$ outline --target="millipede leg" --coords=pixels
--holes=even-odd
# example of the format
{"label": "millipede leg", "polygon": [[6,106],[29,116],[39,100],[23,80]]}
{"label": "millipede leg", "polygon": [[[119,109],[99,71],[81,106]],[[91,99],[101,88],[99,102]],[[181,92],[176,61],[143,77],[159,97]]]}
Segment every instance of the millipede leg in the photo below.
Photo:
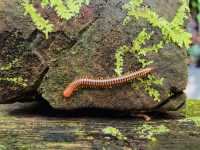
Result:
{"label": "millipede leg", "polygon": [[151,117],[145,114],[137,114],[136,116],[140,118],[142,118],[146,121],[150,121],[151,119]]}
{"label": "millipede leg", "polygon": [[143,113],[131,113],[132,118],[133,117],[142,118],[146,121],[150,121],[151,119],[151,117]]}
{"label": "millipede leg", "polygon": [[[66,87],[63,93],[65,93],[64,96],[65,97],[70,97],[72,94],[74,90],[74,88],[76,88],[78,89],[79,87],[84,88],[89,88],[87,87],[94,88],[113,88],[111,87],[122,85],[123,83],[127,83],[135,79],[135,78],[139,78],[147,76],[149,74],[154,71],[154,68],[147,68],[125,75],[120,76],[120,77],[105,79],[96,80],[91,78],[90,80],[88,77],[84,78],[82,78],[75,80],[72,83],[71,82],[67,88]],[[146,117],[146,120],[150,119]]]}

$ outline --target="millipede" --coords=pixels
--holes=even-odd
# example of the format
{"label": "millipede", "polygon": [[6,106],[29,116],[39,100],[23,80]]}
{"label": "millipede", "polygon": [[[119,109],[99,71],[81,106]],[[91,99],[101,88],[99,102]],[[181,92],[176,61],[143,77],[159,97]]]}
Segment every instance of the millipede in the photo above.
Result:
{"label": "millipede", "polygon": [[77,79],[72,82],[68,85],[64,91],[63,96],[66,97],[71,97],[74,92],[81,88],[103,88],[101,89],[109,88],[113,88],[113,87],[121,85],[132,81],[138,78],[145,77],[149,74],[153,72],[156,69],[152,67],[148,67],[150,68],[141,69],[137,71],[126,74],[118,77],[105,79],[98,79],[84,78]]}

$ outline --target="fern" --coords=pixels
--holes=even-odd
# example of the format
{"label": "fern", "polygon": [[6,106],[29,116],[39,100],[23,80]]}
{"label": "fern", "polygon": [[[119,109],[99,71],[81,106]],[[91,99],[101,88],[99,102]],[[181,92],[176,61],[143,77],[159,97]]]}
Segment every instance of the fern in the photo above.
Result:
{"label": "fern", "polygon": [[143,29],[132,43],[132,46],[131,51],[134,53],[139,53],[142,45],[145,44],[145,41],[150,39],[151,35],[146,32],[146,29]]}
{"label": "fern", "polygon": [[[66,1],[60,0],[41,0],[41,3],[42,7],[51,6],[56,12],[59,17],[67,21],[78,14],[83,4],[88,5],[90,1],[91,0],[64,0]],[[25,14],[27,14],[31,16],[32,20],[38,29],[44,33],[47,39],[49,33],[54,31],[54,25],[49,22],[49,20],[45,20],[34,7],[33,4],[29,3],[27,0],[23,0],[22,5],[23,6],[25,10]]]}
{"label": "fern", "polygon": [[[130,22],[132,18],[140,19],[141,18],[145,19],[154,27],[156,27],[160,29],[163,35],[163,39],[168,42],[172,42],[176,44],[181,47],[185,47],[188,48],[191,42],[190,40],[191,38],[191,34],[187,32],[184,31],[183,26],[184,22],[187,17],[186,14],[189,10],[187,0],[181,0],[182,4],[180,8],[177,11],[177,13],[172,22],[168,22],[167,20],[162,17],[158,16],[155,12],[146,7],[140,7],[143,2],[143,0],[130,0],[123,8],[128,12],[126,17],[124,20],[123,24],[125,25]],[[155,44],[151,47],[142,47],[145,43],[145,41],[149,40],[151,37],[152,33],[147,33],[145,29],[143,29],[132,43],[132,47],[123,46],[118,49],[117,49],[115,57],[116,61],[115,65],[116,67],[115,71],[117,75],[121,75],[123,71],[124,60],[123,58],[125,54],[125,53],[129,52],[135,55],[142,67],[143,68],[147,67],[148,66],[153,63],[155,63],[151,60],[148,60],[148,59],[144,57],[149,53],[157,53],[161,48],[162,50],[164,42],[162,41],[161,41],[157,44]],[[138,89],[143,88],[148,94],[150,96],[156,101],[160,101],[160,95],[159,91],[153,88],[152,85],[162,85],[164,80],[164,78],[159,79],[153,75],[149,75],[146,79],[139,79],[140,82],[134,88],[134,89]]]}
{"label": "fern", "polygon": [[149,40],[151,37],[152,33],[150,34],[146,32],[146,29],[143,29],[132,43],[132,47],[130,48],[130,52],[132,52],[137,57],[138,61],[142,66],[142,68],[144,68],[153,63],[153,61],[152,60],[148,60],[144,57],[148,54],[146,53],[151,53],[156,52],[156,54],[159,50],[159,49],[163,48],[163,42],[161,41],[160,43],[156,44],[155,43],[152,47],[148,47],[142,48],[142,45],[144,45],[146,40]]}
{"label": "fern", "polygon": [[162,17],[158,16],[155,12],[150,9],[146,7],[140,7],[143,1],[141,0],[130,0],[130,2],[124,6],[124,10],[125,8],[128,12],[127,16],[128,15],[125,19],[124,24],[127,24],[130,20],[131,17],[133,17],[137,19],[142,18],[146,19],[148,22],[152,24],[152,26],[157,27],[160,29],[165,39],[165,40],[174,42],[175,43],[179,46],[188,48],[191,42],[190,40],[191,38],[191,34],[187,32],[186,33],[182,27],[185,19],[186,17],[187,19],[186,14],[189,9],[188,10],[188,5],[186,1],[187,0],[181,0],[182,4],[183,3],[181,7],[178,9],[177,13],[172,22],[168,22],[167,20]]}
{"label": "fern", "polygon": [[123,62],[123,58],[126,52],[128,52],[129,48],[128,47],[124,45],[124,46],[121,47],[117,49],[117,50],[115,54],[115,60],[116,58],[115,67],[115,73],[119,76],[121,76],[123,72],[123,67],[124,63]]}
{"label": "fern", "polygon": [[149,94],[148,95],[154,99],[154,101],[155,101],[159,102],[160,100],[160,95],[159,91],[152,87],[154,85],[161,85],[159,86],[163,85],[164,79],[165,78],[160,78],[160,79],[158,78],[154,75],[148,75],[147,79],[138,79],[139,83],[136,85],[133,84],[132,86],[135,90],[144,89],[145,92]]}
{"label": "fern", "polygon": [[140,49],[140,51],[138,51],[138,55],[141,55],[146,56],[146,54],[151,52],[154,53],[158,53],[159,50],[163,48],[163,41],[160,41],[160,43],[156,44],[151,47],[143,48]]}
{"label": "fern", "polygon": [[172,25],[177,26],[182,26],[184,23],[186,18],[187,19],[188,18],[186,14],[187,13],[189,13],[190,9],[189,10],[189,5],[187,0],[180,0],[182,3],[181,7],[178,9],[176,14],[174,18],[171,23]]}
{"label": "fern", "polygon": [[[50,0],[50,4],[52,8],[53,6],[58,16],[63,19],[68,20],[72,18],[73,14],[74,13],[69,10],[71,9],[66,9],[68,8],[64,5],[62,0]],[[69,0],[71,1],[73,0]]]}
{"label": "fern", "polygon": [[53,24],[50,24],[49,21],[44,19],[36,10],[33,6],[33,5],[27,2],[28,1],[23,1],[23,3],[22,4],[25,10],[25,14],[29,14],[31,16],[32,20],[38,29],[42,31],[45,35],[47,39],[48,37],[48,33],[53,32],[53,26],[54,28]]}
{"label": "fern", "polygon": [[152,60],[148,60],[145,58],[143,58],[137,57],[139,63],[141,64],[142,68],[144,68],[154,63],[154,61]]}
{"label": "fern", "polygon": [[51,7],[53,7],[59,17],[66,20],[70,20],[73,17],[78,14],[80,10],[82,5],[84,4],[88,5],[89,4],[89,0],[66,0],[65,3],[61,0],[49,0],[50,2]]}
{"label": "fern", "polygon": [[[127,45],[122,46],[116,50],[115,59],[116,59],[115,66],[115,72],[118,76],[122,75],[123,71],[124,61],[124,57],[126,53],[130,53],[134,55],[137,59],[140,64],[141,64],[142,68],[144,68],[148,66],[153,63],[155,63],[151,60],[148,60],[148,59],[144,57],[149,53],[157,53],[162,47],[163,49],[163,42],[161,41],[160,43],[156,44],[151,47],[144,47],[146,48],[141,47],[145,44],[145,41],[150,39],[152,34],[149,33],[148,34],[144,28],[133,41],[131,47],[125,46]],[[159,79],[152,75],[151,76],[149,75],[147,79],[139,79],[140,83],[139,85],[135,86],[134,90],[135,89],[139,89],[143,87],[146,93],[147,92],[155,101],[159,101],[160,99],[160,94],[157,90],[152,87],[153,83],[155,85],[162,85],[164,79],[163,78]]]}
{"label": "fern", "polygon": [[41,0],[41,5],[44,7],[48,5],[49,5],[49,0]]}

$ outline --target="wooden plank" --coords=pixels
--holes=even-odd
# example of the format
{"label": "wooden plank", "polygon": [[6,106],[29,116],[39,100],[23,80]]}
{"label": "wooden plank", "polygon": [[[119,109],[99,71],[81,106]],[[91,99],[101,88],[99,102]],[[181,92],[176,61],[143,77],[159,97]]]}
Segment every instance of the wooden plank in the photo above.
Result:
{"label": "wooden plank", "polygon": [[[82,116],[67,115],[67,113],[72,113],[72,111],[56,110],[49,108],[43,104],[33,102],[35,103],[24,104],[0,105],[0,150],[7,150],[17,149],[22,150],[48,149],[52,150],[57,149],[62,150],[66,149],[73,150],[97,149],[104,150],[110,149],[117,150],[146,150],[153,149],[172,150],[197,149],[200,141],[200,129],[191,123],[178,120],[154,120],[148,124],[153,126],[164,125],[170,129],[170,133],[157,136],[155,135],[157,141],[153,142],[144,138],[140,138],[137,130],[144,122],[141,120],[137,120],[133,118],[123,117],[118,117],[111,118],[105,116],[110,114],[108,112],[103,117],[90,117],[92,116],[86,113]],[[119,129],[123,135],[127,137],[127,140],[120,140],[115,137],[104,134],[105,133],[101,130],[109,126]]]}

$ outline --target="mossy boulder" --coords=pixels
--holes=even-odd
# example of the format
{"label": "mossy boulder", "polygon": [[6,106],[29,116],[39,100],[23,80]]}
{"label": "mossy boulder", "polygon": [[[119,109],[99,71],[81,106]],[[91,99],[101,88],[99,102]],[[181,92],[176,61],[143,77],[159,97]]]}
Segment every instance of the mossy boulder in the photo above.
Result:
{"label": "mossy boulder", "polygon": [[14,32],[13,30],[13,33],[4,33],[0,34],[1,38],[1,43],[0,66],[0,103],[10,103],[18,101],[23,101],[24,98],[28,101],[35,97],[38,93],[34,90],[37,89],[41,82],[49,67],[44,64],[42,64],[40,59],[36,54],[32,53],[28,47],[28,43],[22,38],[20,37],[20,33]]}
{"label": "mossy boulder", "polygon": [[[27,83],[27,87],[31,87],[36,81],[38,77],[42,78],[44,74],[46,65],[49,69],[40,85],[34,86],[34,90],[42,94],[43,98],[47,100],[53,107],[58,108],[72,109],[76,108],[91,107],[125,110],[145,111],[154,110],[176,110],[183,106],[185,102],[185,95],[183,92],[186,86],[187,80],[187,66],[185,62],[186,54],[185,49],[179,48],[176,44],[170,43],[165,44],[163,48],[157,53],[148,55],[147,58],[156,62],[151,65],[156,67],[156,76],[165,78],[163,86],[155,86],[154,88],[159,91],[161,101],[157,102],[145,92],[143,88],[136,90],[129,84],[123,86],[110,89],[82,89],[74,93],[72,97],[66,99],[63,96],[63,91],[66,86],[75,79],[84,76],[91,76],[95,78],[104,77],[106,78],[116,76],[115,71],[115,55],[116,49],[123,45],[130,45],[132,42],[142,30],[144,28],[149,32],[153,31],[153,35],[145,45],[147,47],[160,42],[162,36],[160,29],[152,27],[145,19],[135,20],[125,26],[122,24],[127,12],[122,9],[123,5],[128,2],[125,0],[113,0],[107,1],[91,0],[90,6],[83,6],[79,16],[75,17],[68,22],[62,21],[56,16],[54,11],[50,9],[43,9],[38,5],[38,9],[44,16],[54,23],[56,28],[54,33],[50,33],[48,40],[33,26],[29,17],[24,15],[17,1],[7,2],[3,0],[0,4],[5,6],[2,9],[1,16],[6,16],[23,18],[19,23],[16,18],[12,23],[3,20],[3,23],[0,24],[0,31],[2,36],[9,32],[9,38],[13,36],[17,30],[21,37],[15,36],[14,46],[10,48],[10,44],[5,42],[0,37],[1,43],[3,41],[6,55],[0,55],[1,58],[8,56],[12,59],[2,59],[1,64],[10,63],[15,58],[20,59],[23,67],[18,67],[14,70],[9,72],[5,72],[4,77],[16,72],[20,75],[26,78]],[[166,0],[145,0],[144,5],[148,6],[159,15],[165,18],[170,22],[175,15],[177,10],[181,5],[178,0],[169,0],[166,4]],[[125,67],[124,72],[132,71],[140,68],[135,55],[127,54],[124,59]],[[12,93],[8,90],[12,85],[1,82],[0,88],[3,93]],[[14,102],[16,100],[14,96],[11,101],[5,96],[0,98],[0,102]],[[23,42],[23,49],[19,49],[22,53],[18,54],[16,48],[19,44],[20,38]],[[35,56],[28,61],[24,61],[27,55],[31,54]],[[11,91],[20,95],[22,92],[17,88],[15,88]],[[9,14],[6,10],[11,4],[15,9],[10,9]],[[14,28],[8,28],[10,24]],[[138,84],[137,80],[132,84]],[[5,29],[2,29],[4,23]]]}

